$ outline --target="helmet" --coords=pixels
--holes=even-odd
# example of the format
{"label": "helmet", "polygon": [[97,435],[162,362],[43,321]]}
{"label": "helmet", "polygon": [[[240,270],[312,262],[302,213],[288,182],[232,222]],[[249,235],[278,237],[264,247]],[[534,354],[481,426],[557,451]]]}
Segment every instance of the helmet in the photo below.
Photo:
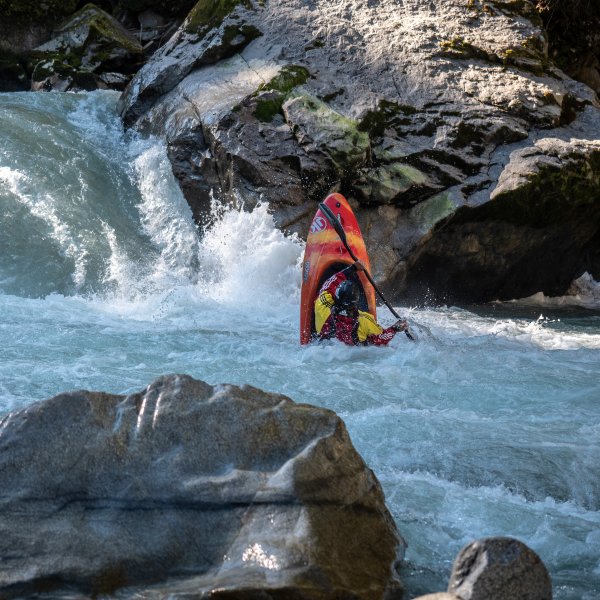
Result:
{"label": "helmet", "polygon": [[353,280],[344,280],[338,287],[335,292],[336,303],[340,306],[344,308],[354,307],[358,305],[360,297],[360,291],[358,286]]}

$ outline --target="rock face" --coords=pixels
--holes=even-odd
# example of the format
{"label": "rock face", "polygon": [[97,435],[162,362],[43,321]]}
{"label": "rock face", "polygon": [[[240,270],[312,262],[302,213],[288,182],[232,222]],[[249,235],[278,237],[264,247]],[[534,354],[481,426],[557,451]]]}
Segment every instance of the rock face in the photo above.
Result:
{"label": "rock face", "polygon": [[[595,91],[567,77],[548,59],[548,37],[532,1],[438,2],[383,0],[375,4],[360,1],[232,0],[216,4],[200,0],[177,33],[152,58],[134,78],[120,100],[120,110],[127,126],[165,136],[175,173],[199,223],[206,217],[212,192],[217,198],[251,207],[260,201],[268,202],[279,227],[305,235],[317,203],[330,191],[342,191],[352,202],[371,251],[375,274],[388,293],[421,297],[426,293],[441,301],[507,298],[540,291],[550,294],[563,293],[585,270],[600,278],[596,260],[600,238],[598,220],[600,191],[595,141],[600,138],[600,110]],[[560,197],[552,199],[553,217],[535,221],[540,189],[545,187],[545,163],[562,184]],[[577,221],[574,207],[583,202],[593,222],[565,252]],[[556,247],[551,275],[543,248]],[[561,156],[561,145],[569,144],[573,160]],[[486,246],[493,229],[498,233],[489,252]],[[468,274],[475,253],[478,268]],[[534,242],[526,235],[535,228]],[[528,216],[518,224],[516,214]]]}
{"label": "rock face", "polygon": [[447,592],[457,595],[461,600],[552,600],[551,580],[545,566],[538,556],[524,544],[513,538],[489,538],[474,542],[463,548],[455,560]]}
{"label": "rock face", "polygon": [[74,588],[86,594],[117,594],[119,598],[345,598],[360,599],[401,598],[401,589],[394,567],[405,547],[386,508],[379,483],[352,446],[343,423],[334,413],[248,387],[212,386],[185,376],[171,376],[158,379],[142,392],[127,397],[88,392],[62,394],[4,418],[0,423],[0,592],[1,598],[57,598]]}
{"label": "rock face", "polygon": [[600,210],[597,189],[600,185],[600,141],[574,140],[543,138],[532,146],[514,151],[487,203],[457,209],[437,231],[418,245],[409,260],[408,285],[415,296],[430,285],[441,299],[483,301],[492,297],[504,300],[533,295],[539,288],[552,296],[563,294],[573,280],[573,274],[588,271],[600,279],[597,262]]}

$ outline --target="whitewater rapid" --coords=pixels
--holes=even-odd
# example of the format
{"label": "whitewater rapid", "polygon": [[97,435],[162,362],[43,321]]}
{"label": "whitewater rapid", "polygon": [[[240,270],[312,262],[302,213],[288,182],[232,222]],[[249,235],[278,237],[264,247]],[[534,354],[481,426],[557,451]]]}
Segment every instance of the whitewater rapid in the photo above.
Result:
{"label": "whitewater rapid", "polygon": [[[491,535],[510,535],[523,540],[541,556],[552,574],[555,599],[590,600],[600,598],[600,288],[588,275],[579,279],[568,298],[552,299],[541,297],[481,307],[396,308],[408,317],[421,339],[416,345],[397,335],[388,348],[350,348],[334,343],[304,347],[298,344],[301,240],[278,232],[264,204],[249,212],[213,206],[213,227],[199,231],[174,179],[163,143],[124,132],[115,113],[116,93],[54,94],[0,94],[0,415],[67,390],[83,388],[124,394],[140,390],[160,374],[183,372],[211,383],[248,384],[335,410],[347,423],[353,443],[382,483],[390,509],[409,547],[403,572],[408,597],[445,589],[454,556],[470,540]],[[395,319],[381,307],[378,318],[386,325]]]}

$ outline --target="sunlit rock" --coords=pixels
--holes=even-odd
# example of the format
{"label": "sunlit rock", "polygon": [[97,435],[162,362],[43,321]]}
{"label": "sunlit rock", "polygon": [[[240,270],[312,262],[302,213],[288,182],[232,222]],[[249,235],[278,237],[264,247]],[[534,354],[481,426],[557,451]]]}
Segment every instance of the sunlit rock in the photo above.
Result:
{"label": "sunlit rock", "polygon": [[185,376],[165,376],[141,392],[127,397],[83,391],[60,395],[3,418],[0,422],[0,591],[2,598],[21,598],[49,589],[54,599],[69,588],[93,595],[119,593],[119,598],[173,598],[206,597],[216,589],[223,597],[322,598],[400,598],[401,588],[394,567],[403,554],[404,544],[384,503],[381,486],[354,449],[342,421],[332,412],[248,387],[212,386]]}
{"label": "sunlit rock", "polygon": [[[462,271],[465,260],[451,248],[438,257],[437,248],[444,247],[449,225],[489,202],[513,151],[530,148],[541,138],[596,139],[600,136],[599,104],[593,91],[556,68],[548,54],[548,36],[532,2],[468,2],[445,0],[436,3],[383,1],[374,5],[356,0],[295,2],[288,0],[231,2],[210,9],[205,2],[199,2],[184,25],[134,79],[119,105],[126,124],[166,136],[175,173],[199,223],[205,221],[212,197],[250,209],[260,201],[268,203],[277,226],[305,236],[318,202],[330,191],[342,191],[351,201],[366,238],[375,275],[390,295],[439,300],[488,300],[522,294],[524,278],[531,280],[531,289],[564,293],[570,281],[582,274],[581,263],[598,254],[578,244],[575,251],[561,255],[560,271],[566,275],[550,285],[551,274],[532,257],[526,244],[514,253],[500,242],[487,254],[485,244],[466,243],[466,250],[487,264],[483,280],[479,270],[455,279],[442,273]],[[241,39],[238,47],[227,50],[255,82],[254,88],[222,95],[223,84],[211,75],[226,65],[220,50],[226,26],[255,27],[261,36]],[[486,236],[495,226],[476,214],[467,241]],[[571,236],[568,218],[559,232],[541,228],[546,244]],[[303,77],[287,77],[291,85],[271,85],[278,73],[296,73],[302,68]],[[522,188],[527,202],[537,202],[530,186]],[[589,179],[586,192],[600,194],[598,183]],[[505,276],[521,270],[521,277]],[[269,65],[269,72],[254,65]]]}
{"label": "sunlit rock", "polygon": [[256,25],[249,23],[248,11],[244,3],[233,0],[226,2],[215,3],[208,0],[200,0],[192,10],[178,31],[173,36],[136,75],[119,101],[119,109],[127,126],[132,125],[164,95],[172,90],[191,72],[204,66],[213,64],[236,54],[242,50],[253,40],[261,35],[261,30]]}

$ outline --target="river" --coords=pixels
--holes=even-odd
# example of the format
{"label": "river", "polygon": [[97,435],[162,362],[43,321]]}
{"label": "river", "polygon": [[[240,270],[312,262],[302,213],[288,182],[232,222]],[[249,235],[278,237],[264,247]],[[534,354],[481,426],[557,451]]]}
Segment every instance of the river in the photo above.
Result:
{"label": "river", "polygon": [[[421,335],[417,344],[400,335],[386,348],[349,348],[336,343],[304,347],[298,344],[301,241],[277,231],[264,205],[250,213],[214,206],[214,226],[199,232],[172,175],[162,143],[124,132],[115,111],[117,93],[97,92],[87,94],[9,93],[0,95],[0,416],[64,391],[81,388],[125,394],[141,390],[158,375],[182,372],[211,383],[249,384],[336,411],[346,422],[354,445],[381,481],[389,508],[409,545],[403,570],[408,599],[422,593],[445,590],[454,557],[463,545],[477,538],[498,535],[516,536],[539,554],[551,572],[556,600],[600,599],[600,286],[588,277],[580,278],[578,295],[553,300],[540,295],[523,301],[474,307],[399,308]],[[385,325],[395,320],[382,306],[378,317]]]}

